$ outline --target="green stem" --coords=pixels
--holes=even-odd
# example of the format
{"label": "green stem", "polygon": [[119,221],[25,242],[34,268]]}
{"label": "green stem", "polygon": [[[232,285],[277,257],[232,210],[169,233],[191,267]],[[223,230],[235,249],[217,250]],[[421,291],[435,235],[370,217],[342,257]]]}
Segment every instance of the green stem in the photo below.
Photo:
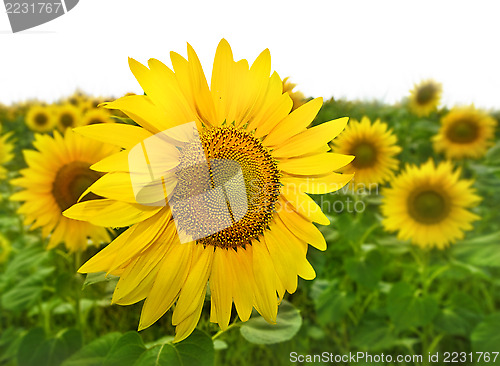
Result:
{"label": "green stem", "polygon": [[[75,319],[77,328],[81,330],[83,334],[83,324],[81,310],[81,287],[79,286],[75,286]],[[81,252],[82,251],[78,250],[74,253],[74,266],[75,276],[79,277],[80,276],[77,272],[78,268],[80,267],[81,259]]]}
{"label": "green stem", "polygon": [[237,321],[236,321],[231,324],[224,330],[219,330],[216,334],[212,336],[212,340],[214,340],[218,338],[221,335],[231,329],[235,327],[237,327],[241,325],[241,322]]}

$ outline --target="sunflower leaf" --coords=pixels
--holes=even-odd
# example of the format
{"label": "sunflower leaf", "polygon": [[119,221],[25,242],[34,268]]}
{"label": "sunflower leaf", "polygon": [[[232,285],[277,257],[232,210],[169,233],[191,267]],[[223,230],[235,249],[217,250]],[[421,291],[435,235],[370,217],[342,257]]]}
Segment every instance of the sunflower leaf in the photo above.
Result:
{"label": "sunflower leaf", "polygon": [[279,307],[276,324],[270,324],[264,320],[262,316],[253,317],[241,326],[240,331],[242,336],[251,343],[260,344],[271,344],[286,341],[292,339],[299,330],[302,324],[302,318],[298,309],[297,309],[290,303],[284,300]]}

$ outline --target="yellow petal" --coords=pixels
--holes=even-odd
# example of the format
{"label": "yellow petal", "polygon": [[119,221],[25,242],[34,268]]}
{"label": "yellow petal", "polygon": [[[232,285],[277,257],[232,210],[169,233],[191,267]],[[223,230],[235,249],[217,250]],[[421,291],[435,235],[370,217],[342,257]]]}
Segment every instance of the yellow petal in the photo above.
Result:
{"label": "yellow petal", "polygon": [[290,186],[285,186],[282,190],[281,194],[293,207],[288,207],[286,203],[282,209],[289,210],[295,209],[299,213],[310,220],[318,223],[322,225],[329,225],[330,223],[329,219],[325,216],[321,209],[312,198],[310,198],[307,194],[293,190],[285,189]]}
{"label": "yellow petal", "polygon": [[215,314],[214,318],[221,328],[223,330],[227,329],[230,320],[232,304],[232,285],[233,275],[230,267],[228,263],[229,259],[227,254],[228,250],[226,249],[216,248],[213,260],[212,272],[210,278],[210,282],[211,300],[214,307]]}
{"label": "yellow petal", "polygon": [[276,146],[287,140],[291,137],[305,130],[307,126],[311,123],[321,108],[323,102],[322,98],[316,98],[299,107],[278,123],[270,132],[264,140],[264,144],[267,146]]}
{"label": "yellow petal", "polygon": [[341,118],[315,126],[294,136],[283,143],[273,150],[273,156],[278,157],[287,157],[304,155],[310,152],[316,151],[329,142],[341,132],[345,127],[348,121],[347,117]]}
{"label": "yellow petal", "polygon": [[283,160],[279,162],[279,168],[285,172],[294,175],[304,175],[308,176],[313,175],[323,175],[328,174],[350,163],[354,158],[354,156],[332,153],[325,153],[299,158],[289,159]]}
{"label": "yellow petal", "polygon": [[202,246],[197,246],[193,252],[193,259],[195,262],[190,271],[184,285],[181,290],[172,319],[172,324],[177,325],[193,314],[195,312],[200,300],[204,298],[206,291],[207,283],[211,269],[214,251],[212,247],[203,248]]}
{"label": "yellow petal", "polygon": [[313,194],[323,194],[333,192],[338,190],[345,186],[352,178],[355,174],[347,174],[332,173],[321,177],[307,177],[301,178],[290,176],[286,176],[282,177],[281,182],[285,185],[287,190],[296,190],[302,192]]}
{"label": "yellow petal", "polygon": [[[293,210],[278,209],[278,217],[291,232],[299,238],[318,249],[323,251],[326,250],[326,242],[322,234],[313,223],[303,217],[297,213]],[[283,201],[281,199],[279,204],[283,205]]]}
{"label": "yellow petal", "polygon": [[97,124],[75,128],[74,131],[84,136],[103,142],[129,149],[152,135],[152,134],[143,128],[130,125],[117,123],[113,124],[109,124]]}
{"label": "yellow petal", "polygon": [[171,307],[178,296],[187,276],[191,259],[192,248],[192,244],[184,244],[176,243],[172,245],[166,257],[162,262],[155,281],[148,296],[145,301],[142,309],[139,330],[141,330],[148,327],[158,320]]}

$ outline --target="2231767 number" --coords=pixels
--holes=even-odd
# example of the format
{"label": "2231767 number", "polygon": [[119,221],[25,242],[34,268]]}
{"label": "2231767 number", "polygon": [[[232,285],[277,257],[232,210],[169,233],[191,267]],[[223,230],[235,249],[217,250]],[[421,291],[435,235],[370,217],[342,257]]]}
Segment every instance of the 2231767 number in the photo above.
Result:
{"label": "2231767 number", "polygon": [[486,363],[494,363],[496,360],[500,352],[468,352],[470,353],[462,352],[444,352],[444,357],[443,362],[448,363],[463,363],[468,362],[473,363],[477,363],[481,362]]}
{"label": "2231767 number", "polygon": [[26,14],[30,13],[32,14],[39,13],[37,14],[47,13],[45,14],[58,13],[63,11],[61,2],[46,2],[28,3],[24,3],[16,2],[14,3],[5,3],[6,11],[9,14]]}

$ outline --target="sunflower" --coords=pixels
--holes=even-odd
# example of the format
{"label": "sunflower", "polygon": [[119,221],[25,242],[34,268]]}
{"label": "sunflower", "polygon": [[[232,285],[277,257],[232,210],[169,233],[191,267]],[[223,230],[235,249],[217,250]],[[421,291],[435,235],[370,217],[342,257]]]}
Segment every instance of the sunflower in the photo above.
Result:
{"label": "sunflower", "polygon": [[84,250],[87,246],[87,237],[91,238],[94,243],[109,242],[110,238],[106,230],[86,222],[73,220],[63,216],[62,212],[77,202],[80,197],[84,200],[96,197],[92,194],[83,195],[86,189],[102,175],[95,171],[89,169],[90,165],[117,151],[114,146],[87,139],[67,129],[63,136],[56,131],[53,136],[36,134],[33,144],[38,151],[28,150],[23,151],[28,168],[21,170],[22,177],[12,180],[12,184],[22,187],[23,190],[13,194],[10,200],[19,201],[25,201],[17,211],[25,216],[24,225],[31,225],[32,230],[42,226],[42,237],[50,237],[48,249],[53,248],[63,241],[69,251]]}
{"label": "sunflower", "polygon": [[346,154],[355,156],[354,160],[341,171],[348,173],[355,173],[355,177],[353,181],[358,188],[365,187],[371,188],[371,186],[390,180],[393,176],[395,171],[398,167],[398,160],[394,158],[402,149],[396,145],[397,139],[392,130],[388,129],[387,124],[377,120],[372,124],[368,117],[363,117],[360,122],[356,120],[352,120],[344,131],[331,144],[333,151],[340,154]]}
{"label": "sunflower", "polygon": [[296,84],[292,83],[288,80],[290,78],[288,77],[287,77],[283,79],[283,93],[287,92],[292,100],[293,102],[292,111],[303,105],[306,101],[306,99],[303,93],[299,91],[293,91],[293,90],[296,86]]}
{"label": "sunflower", "polygon": [[67,128],[73,128],[82,125],[81,120],[82,122],[82,112],[79,108],[74,106],[70,104],[62,104],[64,105],[57,106],[55,110],[55,117],[57,126],[60,130],[64,132]]}
{"label": "sunflower", "polygon": [[[318,194],[338,190],[353,177],[333,172],[351,161],[352,157],[327,152],[327,143],[345,127],[348,118],[331,121],[310,129],[306,129],[322,106],[322,98],[314,99],[291,113],[292,99],[282,89],[282,81],[275,71],[271,76],[270,50],[263,51],[249,69],[246,59],[234,62],[230,45],[222,39],[216,51],[210,87],[207,82],[197,55],[188,43],[188,60],[176,53],[171,53],[173,71],[158,60],[150,59],[146,67],[130,58],[131,70],[145,91],[145,95],[126,96],[107,104],[107,108],[122,110],[140,126],[119,123],[84,126],[76,130],[83,135],[116,144],[125,150],[98,163],[94,168],[107,173],[88,189],[106,199],[78,203],[63,213],[69,217],[105,226],[133,225],[79,269],[83,273],[104,271],[120,277],[112,299],[113,303],[126,305],[145,300],[138,329],[147,328],[155,322],[175,303],[172,322],[176,327],[175,342],[185,339],[196,326],[201,314],[208,281],[211,295],[211,320],[224,329],[228,328],[233,300],[240,320],[247,321],[254,307],[270,323],[276,323],[278,304],[286,292],[295,292],[298,276],[311,280],[316,274],[306,258],[308,243],[321,250],[326,250],[326,242],[313,222],[325,225],[330,221],[306,193]],[[150,184],[133,184],[147,170],[158,179]]]}
{"label": "sunflower", "polygon": [[476,159],[484,156],[488,148],[493,144],[496,122],[494,118],[472,106],[453,108],[449,113],[442,118],[440,131],[433,138],[433,144],[436,152],[444,152],[447,158],[453,159],[472,158]]}
{"label": "sunflower", "polygon": [[442,85],[438,83],[433,80],[425,80],[419,84],[414,86],[414,89],[410,91],[409,103],[409,107],[412,112],[419,117],[423,117],[427,116],[432,112],[436,110],[440,102],[442,90]]}
{"label": "sunflower", "polygon": [[10,132],[2,136],[0,136],[0,179],[4,179],[7,175],[7,171],[2,165],[12,160],[14,156],[12,152],[14,148],[14,145],[10,142],[8,140],[12,134],[12,132]]}
{"label": "sunflower", "polygon": [[412,243],[416,244],[423,248],[430,248],[435,247],[443,249],[455,241],[464,237],[464,231],[472,229],[472,222],[480,218],[468,210],[479,202],[480,198],[471,187],[473,180],[460,180],[460,169],[453,171],[453,167],[450,161],[442,162],[437,166],[431,160],[419,167],[410,164],[392,183],[392,187],[382,190],[383,199],[381,209],[384,216],[383,225],[387,231],[398,231],[398,238],[404,240],[411,239]]}
{"label": "sunflower", "polygon": [[108,110],[101,108],[97,108],[99,109],[89,109],[83,116],[81,124],[82,126],[89,125],[103,123],[111,123],[114,121],[111,119],[111,115]]}
{"label": "sunflower", "polygon": [[47,132],[53,130],[57,122],[55,118],[54,111],[52,107],[39,104],[35,104],[30,107],[26,116],[26,123],[29,128],[33,131],[40,132]]}

